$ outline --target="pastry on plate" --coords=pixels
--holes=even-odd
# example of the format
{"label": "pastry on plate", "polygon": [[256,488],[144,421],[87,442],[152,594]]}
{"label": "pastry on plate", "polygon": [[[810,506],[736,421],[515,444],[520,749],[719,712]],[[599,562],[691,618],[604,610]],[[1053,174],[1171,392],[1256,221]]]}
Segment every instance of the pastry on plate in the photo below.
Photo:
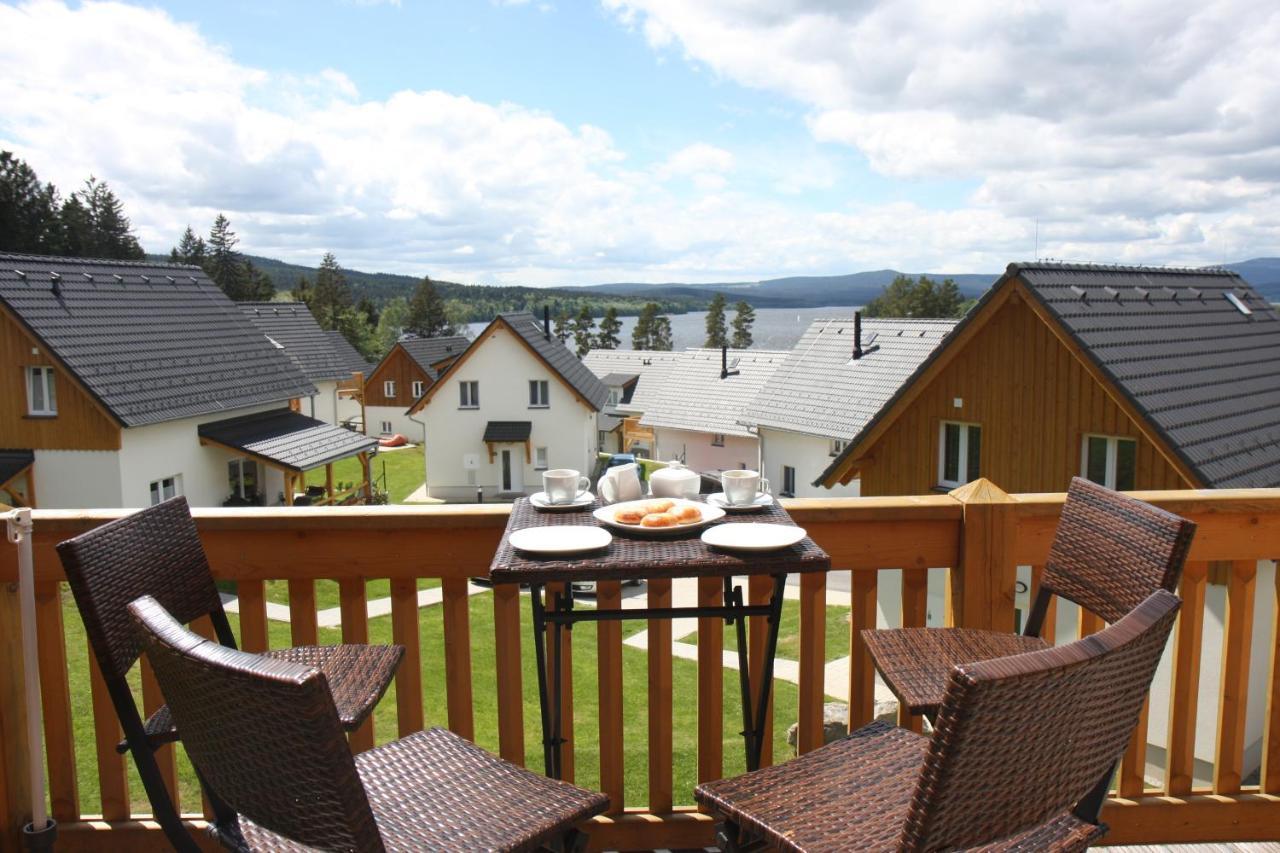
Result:
{"label": "pastry on plate", "polygon": [[658,513],[650,513],[644,516],[641,521],[641,526],[648,528],[664,528],[676,526],[679,522],[678,518],[673,513],[667,512],[662,512]]}
{"label": "pastry on plate", "polygon": [[702,521],[703,516],[700,508],[693,504],[686,504],[672,511],[681,524],[692,524]]}
{"label": "pastry on plate", "polygon": [[633,506],[619,508],[614,515],[614,520],[622,524],[635,525],[639,525],[647,512],[641,507]]}
{"label": "pastry on plate", "polygon": [[671,510],[675,505],[675,501],[668,499],[647,500],[643,505],[646,513],[653,514],[665,513]]}

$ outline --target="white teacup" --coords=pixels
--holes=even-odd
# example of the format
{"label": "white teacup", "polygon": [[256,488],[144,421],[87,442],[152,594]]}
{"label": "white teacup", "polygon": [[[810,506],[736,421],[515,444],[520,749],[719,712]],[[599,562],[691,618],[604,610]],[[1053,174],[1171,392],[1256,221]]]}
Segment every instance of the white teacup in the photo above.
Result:
{"label": "white teacup", "polygon": [[567,469],[553,469],[543,472],[544,491],[550,504],[565,504],[572,503],[583,496],[590,488],[590,479],[581,475],[577,470]]}
{"label": "white teacup", "polygon": [[761,478],[760,473],[756,471],[746,470],[732,470],[721,473],[721,480],[726,501],[733,506],[745,506],[754,503],[762,490],[766,493],[769,489],[768,481]]}

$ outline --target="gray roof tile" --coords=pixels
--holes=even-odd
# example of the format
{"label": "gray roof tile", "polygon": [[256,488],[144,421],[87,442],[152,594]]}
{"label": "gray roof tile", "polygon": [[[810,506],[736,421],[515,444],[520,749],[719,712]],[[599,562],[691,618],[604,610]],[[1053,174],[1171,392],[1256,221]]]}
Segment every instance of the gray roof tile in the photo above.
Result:
{"label": "gray roof tile", "polygon": [[325,333],[329,340],[346,372],[344,375],[348,377],[351,373],[362,372],[366,378],[370,375],[375,365],[368,362],[339,330],[326,330]]}
{"label": "gray roof tile", "polygon": [[138,426],[312,395],[316,390],[293,362],[267,340],[199,268],[154,263],[0,254],[0,300],[32,331],[124,426]]}
{"label": "gray roof tile", "polygon": [[34,462],[34,452],[30,450],[0,450],[0,485],[4,484],[13,479]]}
{"label": "gray roof tile", "polygon": [[377,441],[362,434],[317,420],[287,409],[280,409],[205,423],[198,427],[199,435],[226,446],[238,449],[295,471],[304,471],[367,451],[377,446]]}
{"label": "gray roof tile", "polygon": [[897,318],[863,319],[863,350],[879,347],[853,360],[854,322],[852,318],[815,320],[745,410],[744,419],[763,427],[843,440],[856,436],[956,325],[956,320]]}
{"label": "gray roof tile", "polygon": [[636,396],[645,391],[644,408],[640,421],[642,425],[748,437],[752,434],[743,422],[746,408],[787,357],[788,352],[750,349],[731,351],[728,357],[730,371],[737,373],[722,379],[722,352],[714,349],[690,349],[678,354],[679,358],[668,364],[666,374],[644,376]]}
{"label": "gray roof tile", "polygon": [[553,335],[546,335],[543,324],[528,312],[499,314],[499,316],[572,387],[597,411],[603,409],[608,397],[608,389],[582,361]]}
{"label": "gray roof tile", "polygon": [[237,305],[255,326],[274,343],[278,344],[312,382],[349,378],[350,374],[328,334],[319,325],[304,302],[242,302]]}
{"label": "gray roof tile", "polygon": [[581,362],[598,376],[604,377],[617,373],[637,375],[639,379],[628,400],[618,406],[618,410],[629,412],[643,412],[651,396],[650,392],[656,393],[663,383],[672,366],[680,360],[683,353],[674,351],[608,350],[591,350]]}
{"label": "gray roof tile", "polygon": [[459,357],[471,345],[471,340],[464,336],[447,336],[430,338],[414,338],[402,340],[399,344],[427,374],[432,381],[438,378],[438,372],[432,366],[446,359]]}

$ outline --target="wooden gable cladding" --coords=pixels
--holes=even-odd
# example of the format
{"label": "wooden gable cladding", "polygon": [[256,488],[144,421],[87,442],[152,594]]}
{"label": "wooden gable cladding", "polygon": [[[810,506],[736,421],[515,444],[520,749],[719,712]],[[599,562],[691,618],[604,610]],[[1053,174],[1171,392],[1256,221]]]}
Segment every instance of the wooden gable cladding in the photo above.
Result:
{"label": "wooden gable cladding", "polygon": [[[424,387],[431,383],[430,377],[408,354],[400,345],[397,343],[371,374],[365,384],[365,406],[409,407],[415,399],[411,392],[413,382],[420,381],[424,383]],[[395,385],[395,395],[384,394],[385,381],[393,381]]]}
{"label": "wooden gable cladding", "polygon": [[967,337],[954,343],[948,359],[920,377],[911,393],[894,405],[898,410],[856,455],[853,468],[860,472],[862,495],[920,494],[937,487],[941,422],[954,421],[981,425],[981,475],[1014,492],[1062,491],[1081,469],[1083,437],[1087,434],[1127,437],[1137,441],[1136,489],[1182,489],[1199,485],[1161,442],[1077,349],[1032,307],[1029,296],[1012,281],[1006,297],[985,307],[990,316]]}
{"label": "wooden gable cladding", "polygon": [[[40,450],[118,450],[121,446],[121,426],[61,363],[5,309],[0,309],[0,398],[0,447]],[[27,416],[28,402],[26,367],[51,366],[55,368],[55,391],[57,415],[50,417]]]}

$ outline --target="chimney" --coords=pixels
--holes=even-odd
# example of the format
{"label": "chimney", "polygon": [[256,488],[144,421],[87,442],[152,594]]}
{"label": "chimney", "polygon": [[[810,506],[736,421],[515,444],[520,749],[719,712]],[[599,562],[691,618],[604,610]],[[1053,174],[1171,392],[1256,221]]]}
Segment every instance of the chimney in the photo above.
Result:
{"label": "chimney", "polygon": [[52,271],[49,273],[51,281],[51,290],[53,295],[58,298],[61,298],[61,291],[60,287],[61,277],[58,273]]}
{"label": "chimney", "polygon": [[544,324],[544,336],[546,340],[551,340],[551,327],[549,306],[544,305],[544,318],[543,316]]}
{"label": "chimney", "polygon": [[861,315],[861,311],[855,311],[854,320],[854,339],[853,360],[861,359],[864,353],[862,346]]}
{"label": "chimney", "polygon": [[727,354],[727,346],[722,346],[722,359],[721,380],[725,379],[728,375]]}

